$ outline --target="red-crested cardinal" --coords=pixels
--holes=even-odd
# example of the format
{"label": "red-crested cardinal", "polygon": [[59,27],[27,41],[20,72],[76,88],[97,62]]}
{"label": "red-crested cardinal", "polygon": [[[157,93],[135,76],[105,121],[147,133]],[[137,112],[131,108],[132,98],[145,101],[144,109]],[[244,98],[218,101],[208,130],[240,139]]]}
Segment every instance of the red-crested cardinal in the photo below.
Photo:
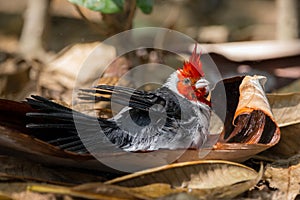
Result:
{"label": "red-crested cardinal", "polygon": [[[40,112],[34,113],[26,113],[30,120],[31,118],[45,119],[40,122],[36,122],[27,124],[27,128],[34,129],[42,129],[44,128],[64,131],[64,136],[48,142],[63,149],[80,153],[85,153],[87,151],[81,140],[84,132],[88,133],[88,144],[95,149],[108,141],[116,147],[128,151],[149,151],[161,149],[176,149],[193,147],[197,148],[201,148],[207,139],[211,109],[210,101],[206,97],[208,93],[208,88],[209,82],[204,78],[204,74],[200,57],[196,52],[196,45],[193,52],[189,60],[183,63],[183,67],[172,73],[165,83],[159,88],[152,92],[148,92],[120,86],[99,85],[91,89],[83,89],[80,98],[91,101],[109,101],[125,106],[116,115],[108,119],[92,117],[57,104],[42,97],[36,96],[27,99],[28,103]],[[106,138],[101,142],[94,139],[92,134],[97,134],[100,130]],[[76,124],[74,121],[74,116],[76,119]]]}

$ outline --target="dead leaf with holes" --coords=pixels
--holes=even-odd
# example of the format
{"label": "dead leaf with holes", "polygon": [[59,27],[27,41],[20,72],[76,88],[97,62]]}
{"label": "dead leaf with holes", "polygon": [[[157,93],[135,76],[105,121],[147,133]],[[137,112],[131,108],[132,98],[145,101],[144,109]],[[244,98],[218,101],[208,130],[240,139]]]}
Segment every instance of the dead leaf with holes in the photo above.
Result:
{"label": "dead leaf with holes", "polygon": [[279,160],[267,166],[264,176],[264,179],[268,181],[270,185],[270,187],[278,189],[275,193],[274,195],[278,199],[284,199],[291,200],[295,199],[297,195],[300,195],[300,154],[298,154],[286,160]]}

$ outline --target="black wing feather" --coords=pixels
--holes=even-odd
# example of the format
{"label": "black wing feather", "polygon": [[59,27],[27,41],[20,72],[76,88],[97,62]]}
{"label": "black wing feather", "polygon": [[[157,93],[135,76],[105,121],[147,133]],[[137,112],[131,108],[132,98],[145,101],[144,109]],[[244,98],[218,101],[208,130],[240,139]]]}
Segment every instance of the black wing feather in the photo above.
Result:
{"label": "black wing feather", "polygon": [[[79,96],[80,99],[93,101],[97,102],[102,101],[111,101],[118,104],[125,106],[128,106],[137,109],[145,110],[148,111],[150,107],[156,104],[161,104],[163,107],[165,104],[165,100],[155,94],[155,92],[148,92],[137,90],[130,88],[118,86],[100,85],[97,86],[93,88],[95,89],[83,89]],[[103,95],[110,95],[110,97],[102,96]]]}
{"label": "black wing feather", "polygon": [[[35,137],[36,137],[60,148],[69,151],[80,153],[89,153],[82,142],[82,140],[86,141],[90,146],[94,146],[98,148],[99,142],[100,141],[101,147],[103,151],[111,149],[111,144],[106,142],[106,138],[99,138],[98,134],[99,124],[102,129],[108,128],[114,130],[117,125],[113,121],[105,120],[101,118],[97,118],[90,116],[84,114],[79,112],[63,106],[44,98],[39,96],[31,96],[32,98],[27,98],[27,103],[40,112],[31,112],[26,114],[29,123],[25,126],[35,132]],[[78,131],[82,131],[83,135],[78,136]],[[122,136],[112,135],[115,137],[120,137]],[[105,140],[102,143],[100,140]],[[76,126],[78,122],[79,126]],[[76,117],[76,122],[74,120]]]}

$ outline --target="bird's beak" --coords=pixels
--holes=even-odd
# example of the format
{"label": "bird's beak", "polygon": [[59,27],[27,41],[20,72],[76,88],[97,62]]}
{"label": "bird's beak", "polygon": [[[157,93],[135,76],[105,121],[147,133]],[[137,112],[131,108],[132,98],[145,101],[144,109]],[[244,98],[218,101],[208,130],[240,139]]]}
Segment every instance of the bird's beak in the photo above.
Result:
{"label": "bird's beak", "polygon": [[209,83],[206,79],[202,78],[200,79],[195,83],[195,87],[196,89],[203,88],[208,88],[209,84]]}

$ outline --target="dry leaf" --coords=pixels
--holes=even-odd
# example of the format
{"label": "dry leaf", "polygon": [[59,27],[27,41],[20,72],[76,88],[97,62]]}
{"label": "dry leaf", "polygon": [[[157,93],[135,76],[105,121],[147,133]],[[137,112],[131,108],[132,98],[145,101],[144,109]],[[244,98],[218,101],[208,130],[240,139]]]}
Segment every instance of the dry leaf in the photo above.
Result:
{"label": "dry leaf", "polygon": [[195,161],[200,159],[199,156],[204,155],[206,156],[202,159],[209,160],[226,160],[236,162],[243,162],[248,159],[261,152],[269,148],[269,147],[263,144],[254,144],[232,143],[218,143],[211,149],[204,149],[200,150],[190,149],[186,150],[177,161],[178,162]]}
{"label": "dry leaf", "polygon": [[73,192],[72,194],[71,188],[67,187],[58,186],[52,185],[35,185],[37,184],[28,186],[28,190],[32,192],[36,192],[52,194],[69,195],[82,198],[85,199],[98,199],[103,198],[104,200],[109,198],[107,198],[103,197],[103,196],[84,193],[77,193]]}
{"label": "dry leaf", "polygon": [[[27,188],[34,184],[32,183],[12,183],[9,182],[5,183],[0,183],[0,199],[7,200],[5,199],[22,200],[54,200],[59,199],[53,194],[38,193],[32,192],[27,190]],[[73,200],[71,199],[69,198],[69,200]]]}
{"label": "dry leaf", "polygon": [[[224,109],[224,104],[220,89],[222,90],[222,84],[224,84],[226,95],[226,115],[224,125],[224,129],[220,137],[218,142],[205,158],[206,159],[221,159],[241,162],[246,160],[252,156],[269,148],[278,142],[280,135],[279,129],[273,116],[263,89],[264,78],[260,76],[237,77],[226,79],[218,83],[212,93],[212,99],[215,99],[215,111],[222,119],[222,114],[218,111]],[[196,153],[189,152],[194,155]]]}
{"label": "dry leaf", "polygon": [[279,189],[276,193],[276,197],[279,199],[284,199],[291,200],[295,199],[296,196],[300,194],[300,156],[299,154],[297,155],[292,157],[286,160],[279,160],[267,166],[264,177],[270,184],[270,187]]}
{"label": "dry leaf", "polygon": [[300,93],[289,93],[285,94],[268,94],[267,96],[271,106],[274,116],[279,127],[283,127],[300,123],[300,111],[299,113],[300,107]]}
{"label": "dry leaf", "polygon": [[[298,77],[298,79],[289,84],[289,85],[282,87],[275,91],[275,93],[287,93],[285,94],[292,93],[299,93],[300,91],[300,80]],[[300,73],[300,70],[298,70],[299,71]]]}
{"label": "dry leaf", "polygon": [[271,148],[268,153],[275,154],[276,156],[280,156],[286,158],[300,153],[300,141],[299,137],[300,131],[300,123],[295,125],[281,128],[281,138],[278,144]]}
{"label": "dry leaf", "polygon": [[299,138],[300,128],[300,93],[288,93],[286,94],[268,94],[268,98],[271,105],[274,116],[280,127],[281,133],[281,138],[278,144],[271,148],[267,153],[270,155],[274,155],[279,156],[283,158],[287,158],[300,153],[300,148],[299,150],[300,142]]}
{"label": "dry leaf", "polygon": [[1,52],[0,51],[2,57],[0,59],[0,97],[4,98],[3,97],[11,99],[20,100],[22,99],[29,94],[32,84],[30,81],[30,75],[29,77],[30,69],[33,65],[38,63],[36,63],[27,61],[18,57],[17,55]]}
{"label": "dry leaf", "polygon": [[[200,199],[225,199],[232,198],[254,186],[261,178],[263,172],[262,167],[259,173],[248,167],[235,163],[220,161],[200,161],[196,162],[191,162],[174,164],[139,172],[109,181],[105,184],[101,183],[89,183],[73,187],[66,187],[51,185],[39,185],[35,184],[28,186],[29,191],[34,192],[59,194],[90,199],[154,199],[172,195],[186,193]],[[109,185],[112,184],[119,184],[117,185]]]}
{"label": "dry leaf", "polygon": [[[227,119],[231,121],[225,123],[228,127],[225,128],[225,130],[221,135],[221,142],[237,143],[257,144],[259,143],[268,145],[269,147],[272,146],[278,142],[280,137],[279,127],[277,125],[274,118],[263,88],[266,78],[261,76],[245,76],[239,85],[239,92],[238,99],[233,100],[238,102],[237,103],[232,119],[232,113],[228,113]],[[229,93],[227,93],[227,101],[231,101],[235,97],[231,97]]]}
{"label": "dry leaf", "polygon": [[59,100],[63,100],[68,103],[71,103],[73,89],[77,86],[84,87],[90,87],[92,82],[99,78],[101,75],[101,71],[103,71],[108,64],[114,59],[116,55],[116,51],[114,47],[96,42],[92,43],[78,44],[69,47],[65,49],[60,52],[58,57],[49,63],[47,68],[41,72],[39,81],[38,85],[42,96],[47,96]]}
{"label": "dry leaf", "polygon": [[[135,187],[135,189],[140,191],[141,188],[137,189],[136,187],[140,187],[143,186],[147,188],[142,193],[147,196],[153,198],[153,197],[157,198],[161,193],[174,193],[189,192],[197,197],[214,199],[219,198],[231,198],[247,190],[255,185],[260,179],[262,175],[262,168],[259,174],[252,169],[242,165],[230,162],[213,160],[208,161],[202,161],[179,163],[165,166],[151,169],[114,179],[110,181],[106,182],[106,184],[115,184],[130,187]],[[159,187],[154,183],[162,183],[168,185],[162,185],[156,197],[154,190],[149,189],[152,187]],[[170,190],[170,188],[177,188],[174,190]]]}
{"label": "dry leaf", "polygon": [[28,190],[31,192],[48,193],[53,194],[68,195],[74,197],[78,197],[84,199],[88,199],[111,200],[131,200],[146,199],[144,198],[139,198],[140,195],[131,194],[129,189],[123,187],[111,185],[106,185],[102,183],[91,183],[87,184],[81,185],[74,187],[67,187],[52,185],[42,184],[44,185],[32,184],[28,186]]}

